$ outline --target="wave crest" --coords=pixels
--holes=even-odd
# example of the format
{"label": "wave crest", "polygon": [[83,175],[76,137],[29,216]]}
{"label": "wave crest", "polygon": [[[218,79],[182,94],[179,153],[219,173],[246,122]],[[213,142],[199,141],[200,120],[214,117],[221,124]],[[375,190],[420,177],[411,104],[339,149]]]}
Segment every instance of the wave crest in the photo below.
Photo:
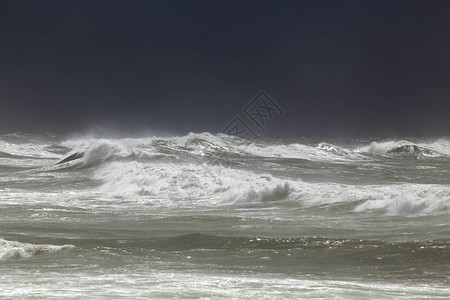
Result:
{"label": "wave crest", "polygon": [[357,149],[358,151],[378,155],[402,156],[431,157],[444,157],[450,155],[450,142],[443,140],[439,140],[432,143],[415,143],[405,140],[398,141],[374,142],[370,143],[369,145],[363,146]]}
{"label": "wave crest", "polygon": [[359,185],[328,183],[310,183],[299,180],[286,179],[278,178],[268,174],[258,174],[250,171],[225,168],[220,166],[200,165],[189,164],[185,165],[163,163],[157,164],[145,164],[134,161],[132,162],[110,162],[95,172],[95,178],[104,182],[99,191],[111,197],[166,207],[182,207],[211,206],[269,202],[288,201],[297,202],[299,206],[310,207],[321,207],[325,208],[330,205],[343,205],[348,209],[357,212],[383,212],[389,215],[398,215],[427,213],[437,211],[447,211],[450,207],[450,187],[446,186],[429,184],[412,184],[408,183],[387,185]]}
{"label": "wave crest", "polygon": [[36,255],[46,253],[50,253],[58,251],[70,249],[74,249],[76,247],[72,245],[57,245],[37,244],[23,243],[16,241],[10,241],[0,238],[0,260],[13,259],[27,258]]}
{"label": "wave crest", "polygon": [[134,196],[165,200],[166,205],[178,205],[177,201],[200,202],[206,201],[208,205],[223,204],[230,204],[238,202],[265,201],[281,200],[288,198],[291,190],[288,182],[273,177],[267,174],[258,175],[247,171],[229,169],[218,166],[163,164],[144,164],[135,162],[113,162],[99,169],[95,174],[95,178],[103,181],[102,191],[116,197],[127,197]]}

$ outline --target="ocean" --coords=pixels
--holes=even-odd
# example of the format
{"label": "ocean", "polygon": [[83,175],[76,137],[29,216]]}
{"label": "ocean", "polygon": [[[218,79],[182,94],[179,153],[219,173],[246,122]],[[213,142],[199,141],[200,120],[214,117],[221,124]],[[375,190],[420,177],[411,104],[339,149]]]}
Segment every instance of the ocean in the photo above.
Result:
{"label": "ocean", "polygon": [[0,135],[0,298],[11,299],[79,299],[159,299],[163,298],[198,299],[224,298],[267,299],[450,299],[450,140],[381,139],[373,138],[324,140],[316,138],[277,139],[263,138],[251,141],[221,134],[195,133],[177,137],[103,138],[84,136],[60,138],[50,134],[16,134]]}

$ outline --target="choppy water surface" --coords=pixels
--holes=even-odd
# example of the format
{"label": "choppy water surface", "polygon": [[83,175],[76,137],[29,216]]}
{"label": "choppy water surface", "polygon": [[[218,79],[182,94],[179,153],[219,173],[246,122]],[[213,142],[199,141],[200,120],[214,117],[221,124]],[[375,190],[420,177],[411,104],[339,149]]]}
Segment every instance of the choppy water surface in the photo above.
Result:
{"label": "choppy water surface", "polygon": [[434,140],[382,140],[370,139],[330,141],[312,140],[261,140],[251,143],[228,136],[203,133],[177,137],[163,137],[115,139],[76,138],[64,140],[48,135],[11,134],[0,136],[0,296],[20,299],[73,297],[96,298],[245,298],[337,298],[448,299],[450,295],[450,141],[446,139]]}

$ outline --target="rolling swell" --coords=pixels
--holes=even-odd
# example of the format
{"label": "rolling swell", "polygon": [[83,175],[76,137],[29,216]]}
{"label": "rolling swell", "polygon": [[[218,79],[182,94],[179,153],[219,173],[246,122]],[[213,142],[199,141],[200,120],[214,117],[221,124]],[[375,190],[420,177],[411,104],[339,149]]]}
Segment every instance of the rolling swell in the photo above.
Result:
{"label": "rolling swell", "polygon": [[413,254],[416,250],[423,249],[429,251],[429,254],[435,253],[437,257],[446,257],[450,263],[450,243],[446,241],[434,241],[386,242],[375,240],[365,240],[341,239],[321,237],[289,238],[266,237],[226,236],[197,233],[192,233],[171,237],[148,238],[143,241],[120,239],[121,244],[125,242],[131,246],[143,246],[158,250],[165,250],[169,251],[202,249],[233,250],[280,250],[284,249],[313,250],[319,249],[330,250],[341,250],[351,256],[353,251],[362,251],[369,248],[378,248],[381,254],[383,252],[394,254],[403,251]]}
{"label": "rolling swell", "polygon": [[358,276],[359,273],[364,274],[400,270],[392,273],[392,277],[403,278],[435,276],[445,280],[444,271],[449,268],[444,265],[450,264],[450,245],[447,241],[401,242],[385,242],[376,240],[334,239],[322,237],[288,238],[234,236],[225,236],[195,233],[180,236],[155,238],[133,239],[110,240],[104,241],[107,248],[119,248],[125,246],[130,251],[147,256],[149,252],[183,262],[232,266],[242,269],[250,269],[257,268],[260,273],[266,268],[284,273],[296,273],[307,272],[320,266],[324,273]]}

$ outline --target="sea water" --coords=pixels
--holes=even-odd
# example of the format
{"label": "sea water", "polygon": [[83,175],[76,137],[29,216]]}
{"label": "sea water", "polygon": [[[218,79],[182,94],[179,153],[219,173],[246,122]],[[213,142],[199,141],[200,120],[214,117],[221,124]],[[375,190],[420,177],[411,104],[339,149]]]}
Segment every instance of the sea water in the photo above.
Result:
{"label": "sea water", "polygon": [[373,138],[324,140],[318,139],[263,139],[248,141],[230,136],[205,133],[192,133],[182,137],[108,138],[83,137],[64,139],[50,135],[12,134],[0,136],[0,297],[15,299],[105,298],[130,299],[175,298],[244,298],[251,299],[298,298],[450,299],[450,140],[382,140]]}

